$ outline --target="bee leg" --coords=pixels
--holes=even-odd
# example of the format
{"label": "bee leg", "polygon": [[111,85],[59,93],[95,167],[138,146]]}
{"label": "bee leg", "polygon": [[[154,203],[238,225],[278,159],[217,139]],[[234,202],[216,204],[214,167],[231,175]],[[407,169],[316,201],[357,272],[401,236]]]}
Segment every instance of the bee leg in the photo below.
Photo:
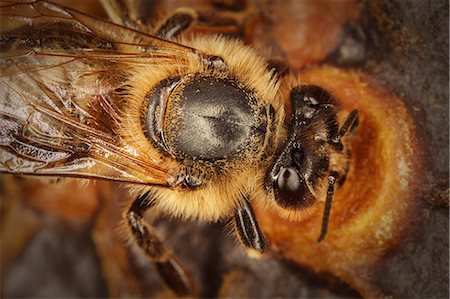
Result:
{"label": "bee leg", "polygon": [[317,240],[317,242],[321,242],[325,237],[327,233],[328,227],[328,223],[330,215],[332,205],[332,201],[334,194],[335,190],[334,186],[338,177],[338,173],[336,172],[331,172],[329,176],[328,177],[328,186],[325,204],[323,216],[322,221],[322,225],[320,234]]}
{"label": "bee leg", "polygon": [[197,18],[197,16],[194,11],[189,10],[185,9],[181,9],[176,12],[163,23],[156,31],[155,35],[164,39],[168,39],[169,40],[174,38],[178,36],[186,30]]}
{"label": "bee leg", "polygon": [[136,242],[145,253],[155,264],[160,275],[170,288],[177,294],[181,296],[187,296],[185,295],[195,296],[198,294],[196,285],[191,276],[181,263],[164,244],[159,238],[153,228],[143,221],[143,214],[147,209],[153,206],[149,191],[135,200],[126,214],[126,218],[132,234]]}
{"label": "bee leg", "polygon": [[130,1],[116,0],[99,0],[109,18],[113,23],[133,28],[143,30],[147,28],[143,25],[144,17],[142,13],[143,12],[141,5],[134,5]]}
{"label": "bee leg", "polygon": [[260,229],[255,217],[251,206],[246,197],[244,197],[244,201],[242,206],[238,209],[234,217],[234,221],[240,238],[244,245],[260,252],[264,251],[266,244],[264,237]]}

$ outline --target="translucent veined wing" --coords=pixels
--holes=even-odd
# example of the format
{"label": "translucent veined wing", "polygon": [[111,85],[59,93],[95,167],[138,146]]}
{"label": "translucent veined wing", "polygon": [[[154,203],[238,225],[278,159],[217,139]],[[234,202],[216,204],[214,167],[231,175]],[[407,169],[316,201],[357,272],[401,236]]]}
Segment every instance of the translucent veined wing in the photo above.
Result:
{"label": "translucent veined wing", "polygon": [[125,27],[101,20],[47,1],[8,2],[3,0],[0,4],[0,172],[52,176],[66,176],[113,180],[141,184],[169,185],[174,179],[174,174],[160,163],[120,136],[117,130],[120,126],[120,105],[122,98],[128,96],[117,90],[125,80],[123,69],[136,64],[143,64],[150,67],[156,64],[184,64],[187,55],[195,55],[200,60],[208,56],[194,49]]}
{"label": "translucent veined wing", "polygon": [[5,1],[0,1],[0,27],[2,38],[1,58],[5,59],[9,58],[30,60],[28,56],[32,56],[34,62],[37,56],[49,56],[96,59],[101,60],[120,60],[127,63],[140,64],[162,63],[169,64],[176,64],[183,63],[183,58],[187,55],[196,55],[200,59],[208,56],[198,50],[153,36],[139,31],[89,16],[80,12],[46,1],[37,1],[21,3]]}

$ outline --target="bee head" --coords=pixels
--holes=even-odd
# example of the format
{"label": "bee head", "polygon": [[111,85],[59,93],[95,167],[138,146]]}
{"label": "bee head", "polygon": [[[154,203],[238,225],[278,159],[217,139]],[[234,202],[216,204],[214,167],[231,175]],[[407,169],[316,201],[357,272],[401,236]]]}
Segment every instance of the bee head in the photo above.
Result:
{"label": "bee head", "polygon": [[269,172],[266,182],[266,187],[274,191],[275,200],[278,205],[287,209],[299,209],[309,206],[315,202],[316,189],[319,181],[325,177],[329,169],[331,151],[337,150],[338,146],[333,141],[333,137],[337,134],[338,126],[336,117],[335,104],[332,97],[319,86],[301,86],[293,88],[290,94],[292,109],[289,126],[289,134],[287,139],[280,151],[275,162]]}

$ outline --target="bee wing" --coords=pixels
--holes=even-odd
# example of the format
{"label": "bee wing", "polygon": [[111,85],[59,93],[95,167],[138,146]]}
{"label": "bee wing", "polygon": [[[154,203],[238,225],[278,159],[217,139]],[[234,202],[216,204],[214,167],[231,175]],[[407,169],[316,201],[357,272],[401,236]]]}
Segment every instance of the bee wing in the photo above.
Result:
{"label": "bee wing", "polygon": [[[207,58],[206,54],[193,48],[159,38],[133,29],[92,17],[82,13],[50,2],[37,0],[20,3],[9,1],[0,1],[0,27],[2,48],[0,48],[2,61],[2,68],[5,63],[16,63],[8,58],[35,61],[37,56],[48,56],[69,57],[75,59],[120,60],[124,63],[149,65],[153,63],[178,64],[183,64],[187,55],[194,55],[200,59]],[[34,63],[41,69],[46,66]],[[27,56],[34,56],[29,60]]]}
{"label": "bee wing", "polygon": [[147,154],[140,151],[138,146],[127,141],[118,134],[120,126],[120,103],[127,95],[117,89],[125,80],[123,70],[134,64],[144,64],[149,67],[158,63],[173,64],[183,64],[187,55],[197,55],[201,60],[203,54],[194,49],[170,42],[118,25],[97,19],[46,1],[38,1],[19,3],[2,1],[0,8],[0,172],[52,176],[68,176],[85,178],[104,179],[143,184],[168,185],[174,180],[171,170],[167,169]]}

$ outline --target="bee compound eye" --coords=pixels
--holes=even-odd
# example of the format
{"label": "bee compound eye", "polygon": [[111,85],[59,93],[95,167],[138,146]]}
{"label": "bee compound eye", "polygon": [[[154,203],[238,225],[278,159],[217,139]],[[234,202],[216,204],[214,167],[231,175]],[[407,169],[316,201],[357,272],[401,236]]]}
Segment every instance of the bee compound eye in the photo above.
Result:
{"label": "bee compound eye", "polygon": [[301,208],[307,206],[311,203],[312,199],[312,195],[308,189],[305,181],[298,171],[298,170],[292,167],[281,167],[274,183],[275,196],[275,200],[280,207],[295,209]]}

